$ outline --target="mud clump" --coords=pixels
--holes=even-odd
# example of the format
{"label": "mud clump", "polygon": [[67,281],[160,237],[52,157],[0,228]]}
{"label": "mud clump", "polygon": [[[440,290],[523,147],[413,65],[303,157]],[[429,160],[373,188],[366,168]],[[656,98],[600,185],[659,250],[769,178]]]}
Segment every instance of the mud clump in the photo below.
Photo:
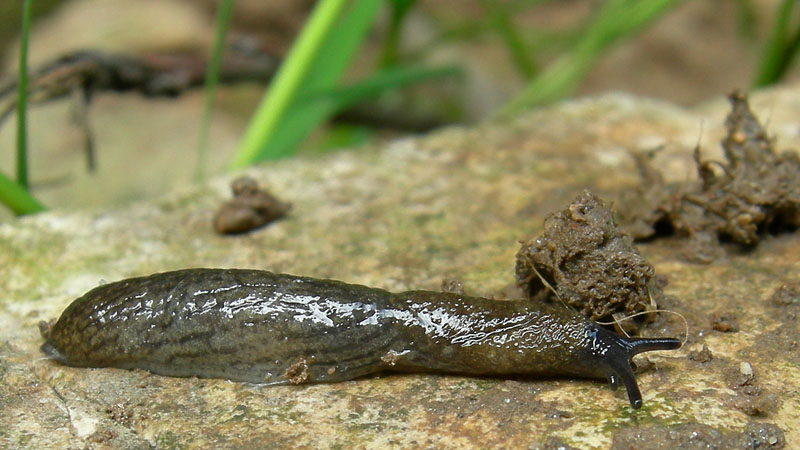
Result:
{"label": "mud clump", "polygon": [[655,281],[653,268],[634,248],[631,238],[617,227],[612,213],[603,201],[588,191],[584,191],[564,210],[553,213],[545,219],[543,234],[534,240],[523,242],[516,256],[515,272],[517,284],[533,301],[560,301],[592,320],[609,321],[623,316],[655,309],[654,295],[660,295],[660,287]]}
{"label": "mud clump", "polygon": [[688,358],[689,360],[697,362],[701,364],[705,364],[713,360],[713,355],[708,347],[703,343],[701,350],[693,350],[688,353]]}
{"label": "mud clump", "polygon": [[284,374],[284,378],[285,378],[292,384],[301,384],[307,382],[309,378],[309,361],[306,360],[306,358],[301,358],[289,367]]}
{"label": "mud clump", "polygon": [[789,282],[782,285],[777,289],[769,299],[768,302],[774,306],[784,307],[800,305],[800,280],[796,280]]}
{"label": "mud clump", "polygon": [[776,154],[771,141],[749,107],[745,95],[735,92],[728,97],[733,107],[726,120],[727,135],[721,142],[726,162],[705,161],[701,159],[699,147],[695,149],[694,156],[700,181],[692,185],[666,185],[660,173],[653,168],[645,155],[636,155],[636,162],[643,181],[640,187],[622,196],[620,213],[621,223],[639,241],[662,235],[675,235],[688,238],[691,244],[685,247],[692,250],[686,257],[697,262],[710,262],[721,254],[719,242],[733,242],[745,247],[756,246],[764,234],[796,230],[800,223],[800,158],[792,152]]}
{"label": "mud clump", "polygon": [[463,295],[466,293],[461,281],[456,279],[444,278],[441,283],[441,291],[445,292]]}
{"label": "mud clump", "polygon": [[230,184],[233,192],[233,199],[221,205],[214,219],[214,226],[217,232],[224,234],[237,234],[246,232],[263,226],[286,215],[291,208],[290,204],[282,202],[268,192],[260,188],[256,180],[245,176],[236,179]]}
{"label": "mud clump", "polygon": [[733,313],[723,312],[717,312],[712,315],[711,322],[711,326],[714,330],[722,332],[738,332],[739,328],[738,321]]}

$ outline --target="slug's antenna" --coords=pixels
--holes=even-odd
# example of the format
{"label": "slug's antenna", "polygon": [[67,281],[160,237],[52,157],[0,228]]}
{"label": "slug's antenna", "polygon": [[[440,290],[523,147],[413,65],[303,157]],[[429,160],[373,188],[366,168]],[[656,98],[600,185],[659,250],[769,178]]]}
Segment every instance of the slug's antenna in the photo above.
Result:
{"label": "slug's antenna", "polygon": [[680,340],[676,338],[626,338],[624,339],[629,347],[629,353],[631,357],[642,352],[662,350],[671,350],[680,348],[682,344]]}
{"label": "slug's antenna", "polygon": [[631,406],[635,409],[639,409],[642,404],[642,400],[641,393],[636,382],[631,361],[632,356],[641,353],[649,351],[677,349],[681,347],[681,340],[674,338],[626,338],[622,337],[620,338],[627,350],[627,356],[626,360],[622,358],[612,359],[611,364],[612,369],[625,386]]}
{"label": "slug's antenna", "polygon": [[612,390],[620,384],[624,385],[631,405],[635,410],[642,406],[642,396],[637,384],[633,370],[632,357],[637,354],[649,351],[677,349],[681,347],[681,340],[674,338],[634,338],[624,337],[598,326],[592,332],[592,343],[588,350],[602,361],[602,372],[610,382]]}
{"label": "slug's antenna", "polygon": [[641,408],[642,404],[642,396],[635,379],[632,367],[629,361],[624,361],[614,360],[611,364],[611,368],[615,373],[610,376],[612,384],[612,388],[614,388],[617,382],[617,377],[622,383],[626,389],[629,400],[632,408],[637,409]]}

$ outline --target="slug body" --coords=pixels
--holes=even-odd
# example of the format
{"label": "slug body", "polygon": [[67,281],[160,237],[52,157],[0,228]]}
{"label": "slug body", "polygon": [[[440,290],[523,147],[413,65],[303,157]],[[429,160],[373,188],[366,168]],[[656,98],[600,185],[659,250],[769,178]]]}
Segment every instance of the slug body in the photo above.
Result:
{"label": "slug body", "polygon": [[631,366],[631,356],[644,351],[679,348],[678,339],[624,338],[562,308],[523,301],[499,301],[442,292],[414,291],[398,293],[335,281],[300,277],[255,270],[215,269],[189,269],[118,281],[98,287],[73,302],[53,325],[44,331],[43,353],[69,366],[137,368],[168,376],[195,376],[258,383],[337,382],[383,371],[458,373],[480,375],[564,375],[608,379],[614,388],[622,380],[633,408],[641,407],[641,397]]}

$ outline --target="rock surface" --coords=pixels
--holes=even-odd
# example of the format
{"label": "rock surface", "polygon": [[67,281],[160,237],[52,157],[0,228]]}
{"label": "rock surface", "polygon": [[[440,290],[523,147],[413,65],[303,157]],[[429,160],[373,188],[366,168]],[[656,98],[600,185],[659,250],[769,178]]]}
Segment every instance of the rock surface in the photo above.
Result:
{"label": "rock surface", "polygon": [[[796,233],[767,238],[753,251],[730,249],[724,258],[702,266],[685,263],[668,239],[637,246],[640,252],[669,283],[663,290],[672,299],[663,306],[685,315],[689,323],[688,344],[681,350],[656,354],[638,362],[644,407],[634,412],[622,391],[611,391],[602,380],[473,378],[435,375],[390,375],[328,385],[264,387],[216,380],[166,378],[139,371],[67,368],[42,357],[37,322],[54,318],[74,299],[102,281],[186,267],[248,267],[355,282],[390,289],[438,289],[443,278],[460,280],[466,293],[502,298],[514,282],[514,257],[519,241],[541,234],[543,217],[565,206],[586,187],[610,202],[638,180],[630,152],[663,146],[655,161],[668,181],[694,176],[692,150],[700,136],[706,158],[718,158],[727,104],[720,98],[694,111],[622,94],[608,94],[534,111],[510,123],[444,130],[423,138],[399,141],[387,146],[279,162],[246,171],[259,183],[294,206],[288,217],[252,233],[223,238],[212,229],[213,212],[228,195],[229,176],[120,210],[55,211],[0,224],[0,445],[9,448],[282,447],[412,447],[601,448],[649,445],[665,435],[684,448],[701,445],[760,444],[762,449],[800,446],[800,358],[797,301],[770,301],[777,288],[795,283],[800,272],[800,237]],[[800,148],[800,88],[785,88],[755,95],[750,106],[765,119],[779,149]],[[678,319],[663,314],[644,334],[677,335],[684,329]],[[721,332],[714,328],[714,316],[735,319],[738,331]]]}

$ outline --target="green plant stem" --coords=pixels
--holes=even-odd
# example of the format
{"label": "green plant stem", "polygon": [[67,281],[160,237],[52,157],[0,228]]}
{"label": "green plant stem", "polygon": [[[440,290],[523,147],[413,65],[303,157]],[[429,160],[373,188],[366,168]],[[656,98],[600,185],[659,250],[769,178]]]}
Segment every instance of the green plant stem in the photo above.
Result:
{"label": "green plant stem", "polygon": [[779,75],[776,81],[782,78],[788,70],[794,60],[797,53],[798,49],[800,49],[800,27],[798,27],[793,34],[787,41],[785,49],[785,57],[782,62],[780,69]]}
{"label": "green plant stem", "polygon": [[17,181],[22,188],[27,189],[28,185],[27,156],[27,131],[26,120],[27,98],[27,62],[28,40],[30,28],[32,0],[24,0],[23,3],[18,75],[17,94],[17,138],[16,142],[17,146],[17,162],[16,167]]}
{"label": "green plant stem", "polygon": [[750,42],[757,42],[757,37],[756,32],[757,18],[756,9],[753,0],[735,0],[737,10],[736,13],[736,29],[738,36]]}
{"label": "green plant stem", "polygon": [[20,215],[38,212],[45,210],[45,207],[29,194],[26,189],[19,184],[8,178],[4,174],[0,173],[0,201],[4,204],[16,214]]}
{"label": "green plant stem", "polygon": [[609,0],[603,4],[599,11],[593,18],[575,46],[567,53],[548,66],[537,76],[513,99],[496,113],[494,117],[505,117],[518,113],[527,108],[560,99],[574,91],[595,63],[610,46],[629,35],[663,14],[666,10],[678,4],[683,0]]}
{"label": "green plant stem", "polygon": [[453,67],[436,68],[414,67],[394,67],[381,70],[369,77],[351,85],[310,90],[295,100],[280,122],[280,133],[274,134],[263,144],[265,159],[273,159],[286,155],[292,150],[297,148],[307,134],[318,124],[325,119],[365,99],[376,96],[385,91],[424,80],[461,74],[459,70]]}
{"label": "green plant stem", "polygon": [[339,112],[348,107],[375,96],[390,89],[394,89],[421,81],[439,78],[460,76],[464,73],[456,66],[433,67],[415,66],[399,66],[401,67],[388,68],[377,72],[371,76],[353,84],[324,90],[320,92],[309,92],[298,101],[299,108],[310,103],[315,103],[319,106],[330,107],[332,113]]}
{"label": "green plant stem", "polygon": [[530,52],[515,28],[509,16],[509,12],[503,3],[493,0],[481,0],[482,8],[489,17],[490,22],[503,41],[508,52],[518,71],[526,79],[532,77],[537,71],[536,65],[530,56]]}
{"label": "green plant stem", "polygon": [[400,32],[402,23],[411,7],[416,3],[416,0],[391,0],[391,17],[386,37],[383,44],[379,61],[379,67],[384,68],[398,64],[399,58],[398,52]]}
{"label": "green plant stem", "polygon": [[258,159],[258,154],[265,136],[273,133],[282,116],[291,105],[292,100],[301,86],[301,82],[313,62],[319,48],[323,44],[324,38],[336,22],[342,11],[347,4],[347,0],[321,0],[315,7],[295,44],[279,69],[268,90],[267,94],[259,106],[246,131],[241,144],[230,165],[231,169],[245,167]]}
{"label": "green plant stem", "polygon": [[221,0],[216,13],[214,42],[206,71],[204,91],[204,105],[200,128],[195,175],[196,181],[200,182],[204,179],[208,153],[208,145],[211,117],[213,109],[214,97],[218,81],[224,44],[230,20],[233,0]]}
{"label": "green plant stem", "polygon": [[753,87],[759,87],[771,84],[781,78],[793,58],[797,48],[797,34],[800,30],[796,30],[794,37],[787,37],[791,16],[796,4],[796,0],[783,0],[776,9],[773,24],[761,55],[761,59],[753,81]]}

